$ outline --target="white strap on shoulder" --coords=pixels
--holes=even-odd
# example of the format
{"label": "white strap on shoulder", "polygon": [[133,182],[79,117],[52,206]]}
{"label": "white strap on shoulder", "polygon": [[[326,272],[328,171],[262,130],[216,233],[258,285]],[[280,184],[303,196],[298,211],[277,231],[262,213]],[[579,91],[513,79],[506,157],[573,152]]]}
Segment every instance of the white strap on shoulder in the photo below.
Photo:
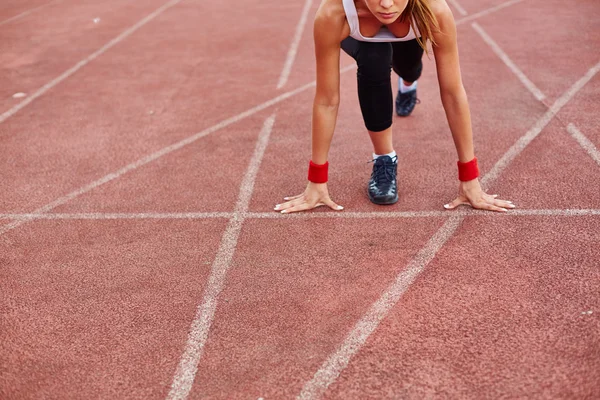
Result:
{"label": "white strap on shoulder", "polygon": [[356,32],[358,32],[359,26],[358,14],[353,0],[343,0],[343,5],[346,15],[347,20],[350,28],[350,36],[354,37]]}

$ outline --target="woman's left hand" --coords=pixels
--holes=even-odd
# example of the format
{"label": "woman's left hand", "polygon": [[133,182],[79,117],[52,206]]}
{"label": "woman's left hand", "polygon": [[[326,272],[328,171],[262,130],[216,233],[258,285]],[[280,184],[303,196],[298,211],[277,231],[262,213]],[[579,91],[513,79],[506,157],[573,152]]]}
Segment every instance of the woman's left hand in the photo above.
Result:
{"label": "woman's left hand", "polygon": [[469,205],[474,208],[501,212],[505,212],[516,207],[511,201],[497,199],[498,195],[490,195],[484,192],[481,187],[478,179],[477,178],[473,180],[464,182],[460,182],[459,189],[459,196],[450,203],[444,205],[444,208],[450,210],[462,205]]}

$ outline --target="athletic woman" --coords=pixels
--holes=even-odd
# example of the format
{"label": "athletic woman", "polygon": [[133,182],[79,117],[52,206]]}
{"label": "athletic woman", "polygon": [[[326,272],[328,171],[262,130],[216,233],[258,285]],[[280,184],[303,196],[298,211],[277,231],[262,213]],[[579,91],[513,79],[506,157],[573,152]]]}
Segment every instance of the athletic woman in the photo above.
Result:
{"label": "athletic woman", "polygon": [[338,114],[340,77],[340,48],[356,60],[359,101],[364,121],[373,145],[373,169],[367,192],[371,201],[377,204],[393,204],[398,200],[397,181],[397,157],[392,144],[392,127],[393,102],[390,77],[391,67],[399,76],[399,89],[396,101],[396,114],[409,115],[416,101],[416,83],[422,71],[422,56],[430,42],[434,54],[441,97],[458,156],[459,188],[458,197],[443,207],[453,209],[462,204],[476,208],[503,212],[515,207],[510,201],[500,200],[483,192],[478,179],[479,171],[474,151],[469,106],[460,73],[455,22],[452,13],[445,0],[323,0],[317,12],[314,23],[317,84],[313,107],[312,130],[312,158],[309,164],[308,184],[303,194],[285,198],[286,203],[276,205],[275,210],[286,213],[308,210],[324,204],[335,210],[344,209],[330,199],[327,186],[328,172],[328,154]]}

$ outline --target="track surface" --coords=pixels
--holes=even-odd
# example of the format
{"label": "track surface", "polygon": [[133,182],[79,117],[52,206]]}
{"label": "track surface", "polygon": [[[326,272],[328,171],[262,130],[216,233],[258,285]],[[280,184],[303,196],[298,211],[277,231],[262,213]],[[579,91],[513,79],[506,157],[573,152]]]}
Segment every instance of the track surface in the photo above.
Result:
{"label": "track surface", "polygon": [[401,200],[392,207],[375,206],[366,199],[370,146],[359,112],[352,59],[342,57],[342,105],[330,157],[332,197],[347,209],[339,214],[323,209],[285,217],[271,210],[284,196],[302,192],[305,182],[314,76],[311,22],[319,2],[246,1],[224,9],[221,3],[185,0],[25,1],[7,0],[0,7],[0,399],[78,398],[135,399],[314,399],[533,398],[600,399],[600,123],[600,4],[595,0],[449,0],[458,24],[463,78],[471,104],[476,148],[486,189],[514,201],[520,208],[504,215],[461,209],[447,213],[441,206],[456,195],[455,154],[439,97],[433,59],[427,60],[419,88],[421,103],[410,118],[395,120],[395,145],[399,155]]}

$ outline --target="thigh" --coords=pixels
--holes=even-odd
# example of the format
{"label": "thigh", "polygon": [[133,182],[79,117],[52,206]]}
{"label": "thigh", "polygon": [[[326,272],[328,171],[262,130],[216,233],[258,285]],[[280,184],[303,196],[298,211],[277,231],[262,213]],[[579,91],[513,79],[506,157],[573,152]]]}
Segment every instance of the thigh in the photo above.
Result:
{"label": "thigh", "polygon": [[393,52],[392,57],[392,65],[395,72],[402,76],[402,73],[404,73],[421,69],[422,62],[421,61],[424,51],[419,44],[416,39],[403,42],[393,42],[392,45]]}
{"label": "thigh", "polygon": [[359,52],[360,52],[361,42],[351,37],[348,37],[342,41],[341,44],[341,49],[347,54],[354,59],[357,60]]}
{"label": "thigh", "polygon": [[390,43],[386,42],[367,42],[359,41],[351,37],[348,37],[341,42],[341,49],[358,62],[358,66],[369,64],[371,65],[375,64],[382,65],[389,68],[391,64],[392,49]]}

